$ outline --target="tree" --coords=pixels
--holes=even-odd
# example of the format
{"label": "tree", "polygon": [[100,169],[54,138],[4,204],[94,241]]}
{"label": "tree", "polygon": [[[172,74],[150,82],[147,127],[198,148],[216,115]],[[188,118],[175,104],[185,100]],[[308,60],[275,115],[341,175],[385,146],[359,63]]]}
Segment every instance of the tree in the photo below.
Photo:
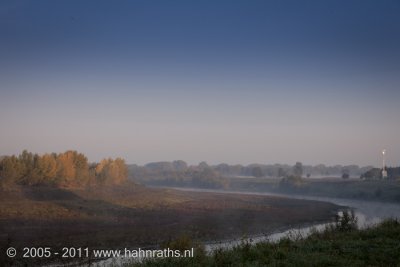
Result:
{"label": "tree", "polygon": [[252,168],[251,173],[253,177],[258,177],[256,178],[262,177],[264,176],[263,172],[260,166],[256,166]]}
{"label": "tree", "polygon": [[41,175],[42,179],[42,183],[46,184],[50,184],[53,183],[56,178],[57,174],[57,163],[55,155],[49,154],[45,154],[39,158],[38,166],[40,175]]}
{"label": "tree", "polygon": [[107,178],[109,177],[109,172],[108,170],[111,159],[103,159],[95,168],[95,173],[96,181],[100,184],[105,184],[108,182],[109,182]]}
{"label": "tree", "polygon": [[0,182],[2,187],[12,184],[35,185],[47,185],[67,187],[83,187],[88,185],[101,184],[119,184],[125,181],[128,175],[127,167],[124,160],[120,158],[114,159],[107,159],[103,160],[98,164],[89,165],[87,158],[82,154],[75,151],[68,151],[58,154],[53,153],[41,155],[33,154],[25,150],[18,156],[2,157],[0,163]]}
{"label": "tree", "polygon": [[128,172],[128,170],[124,160],[121,158],[116,158],[113,162],[117,171],[113,181],[116,184],[120,184],[127,180]]}
{"label": "tree", "polygon": [[294,190],[303,185],[304,181],[303,180],[300,176],[289,175],[281,179],[280,183],[279,184],[280,187],[285,190]]}
{"label": "tree", "polygon": [[200,162],[198,166],[199,170],[209,169],[211,167],[206,163],[208,162],[203,161],[201,162]]}
{"label": "tree", "polygon": [[75,179],[77,184],[82,186],[87,185],[87,184],[89,180],[89,168],[88,159],[82,154],[75,151],[73,153],[73,161],[75,168]]}
{"label": "tree", "polygon": [[40,156],[37,154],[33,154],[32,161],[32,162],[28,163],[31,165],[27,167],[27,169],[23,182],[24,184],[33,185],[40,184],[41,182],[42,177],[41,175],[41,171],[39,167],[40,161]]}
{"label": "tree", "polygon": [[283,177],[287,175],[286,171],[282,168],[280,167],[278,170],[278,176],[279,178]]}
{"label": "tree", "polygon": [[24,167],[17,157],[13,156],[8,156],[3,158],[3,159],[0,163],[0,176],[1,180],[0,180],[3,185],[10,185],[19,182],[19,180],[23,177],[24,173]]}
{"label": "tree", "polygon": [[342,171],[342,176],[340,176],[344,179],[348,179],[350,177],[349,172],[349,170],[345,168],[343,168]]}
{"label": "tree", "polygon": [[186,171],[188,168],[188,166],[186,162],[181,160],[175,160],[177,161],[173,161],[172,163],[174,167],[174,170],[180,172],[182,171]]}
{"label": "tree", "polygon": [[[34,164],[34,155],[26,150],[22,150],[24,151],[19,155],[18,159],[20,163],[22,168],[21,171],[22,177],[21,177],[19,182],[23,184],[31,184],[29,180],[31,180],[31,175],[33,174]],[[35,178],[37,177],[32,177]]]}
{"label": "tree", "polygon": [[67,151],[63,153],[58,155],[57,160],[57,184],[64,186],[68,186],[74,184],[76,176],[76,170],[74,162],[74,151]]}
{"label": "tree", "polygon": [[293,168],[293,173],[295,176],[302,177],[303,173],[303,166],[301,162],[296,162],[296,163]]}
{"label": "tree", "polygon": [[103,185],[120,184],[126,180],[127,178],[128,171],[124,160],[120,158],[113,160],[110,157],[109,159],[105,159],[100,162],[96,167],[95,171],[96,179],[99,183]]}
{"label": "tree", "polygon": [[362,174],[360,178],[365,179],[379,179],[381,176],[381,169],[377,168],[373,168],[369,170],[363,174]]}
{"label": "tree", "polygon": [[192,184],[195,186],[206,188],[223,188],[227,187],[227,183],[225,179],[222,179],[218,173],[210,168],[206,168],[199,171],[195,171],[189,175],[192,177]]}

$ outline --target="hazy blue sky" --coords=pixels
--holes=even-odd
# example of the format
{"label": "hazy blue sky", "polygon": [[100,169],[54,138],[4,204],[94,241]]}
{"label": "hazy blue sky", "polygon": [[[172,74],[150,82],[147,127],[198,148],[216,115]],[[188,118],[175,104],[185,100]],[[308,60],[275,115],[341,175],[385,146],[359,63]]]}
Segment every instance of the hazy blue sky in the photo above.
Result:
{"label": "hazy blue sky", "polygon": [[15,154],[25,149],[39,153],[74,149],[84,153],[93,161],[106,157],[122,156],[130,163],[180,159],[193,163],[205,160],[210,163],[293,163],[298,160],[307,163],[379,165],[381,149],[387,148],[389,165],[400,165],[400,1],[147,1],[23,1],[13,0],[0,2],[0,154]]}

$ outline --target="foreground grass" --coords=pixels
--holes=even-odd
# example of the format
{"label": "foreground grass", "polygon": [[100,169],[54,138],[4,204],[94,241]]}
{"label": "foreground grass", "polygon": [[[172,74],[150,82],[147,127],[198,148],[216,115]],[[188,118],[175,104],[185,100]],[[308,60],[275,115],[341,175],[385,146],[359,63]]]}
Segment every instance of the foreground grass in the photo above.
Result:
{"label": "foreground grass", "polygon": [[321,233],[314,233],[306,238],[298,238],[294,240],[284,239],[277,243],[260,243],[252,245],[245,243],[231,250],[219,250],[208,256],[199,249],[193,258],[186,258],[149,260],[140,264],[135,264],[130,266],[236,266],[400,266],[400,222],[397,220],[388,220],[375,227],[363,230],[349,229],[333,227]]}

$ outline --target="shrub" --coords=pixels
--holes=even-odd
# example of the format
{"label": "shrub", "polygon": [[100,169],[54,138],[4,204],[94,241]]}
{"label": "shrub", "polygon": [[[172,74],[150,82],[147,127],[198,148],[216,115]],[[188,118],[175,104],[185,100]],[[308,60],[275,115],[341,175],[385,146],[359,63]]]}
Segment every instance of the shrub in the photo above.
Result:
{"label": "shrub", "polygon": [[348,211],[350,210],[345,210],[347,211],[343,211],[341,215],[337,215],[336,217],[335,228],[338,230],[343,232],[355,230],[357,229],[357,219],[355,215],[354,210]]}

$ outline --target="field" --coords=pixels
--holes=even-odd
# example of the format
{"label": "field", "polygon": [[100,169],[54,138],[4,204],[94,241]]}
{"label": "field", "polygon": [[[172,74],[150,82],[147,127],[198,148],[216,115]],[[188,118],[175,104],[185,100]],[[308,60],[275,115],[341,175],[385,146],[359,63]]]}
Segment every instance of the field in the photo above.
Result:
{"label": "field", "polygon": [[[276,230],[331,220],[339,207],[329,203],[303,200],[296,200],[280,197],[253,196],[247,195],[185,192],[163,189],[152,189],[131,184],[121,186],[94,188],[86,190],[72,190],[43,187],[30,187],[16,186],[11,190],[0,192],[0,242],[1,251],[10,246],[16,247],[20,253],[23,247],[39,247],[47,246],[55,250],[70,246],[75,247],[104,248],[110,249],[128,247],[155,248],[166,242],[186,235],[196,241],[212,241],[272,232]],[[29,266],[42,264],[49,261],[41,259],[23,259],[19,257],[9,260],[2,253],[0,261],[7,265],[28,264]],[[60,258],[49,260],[60,262]]]}

